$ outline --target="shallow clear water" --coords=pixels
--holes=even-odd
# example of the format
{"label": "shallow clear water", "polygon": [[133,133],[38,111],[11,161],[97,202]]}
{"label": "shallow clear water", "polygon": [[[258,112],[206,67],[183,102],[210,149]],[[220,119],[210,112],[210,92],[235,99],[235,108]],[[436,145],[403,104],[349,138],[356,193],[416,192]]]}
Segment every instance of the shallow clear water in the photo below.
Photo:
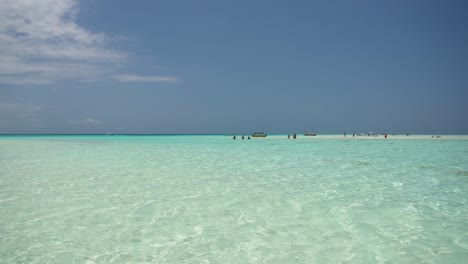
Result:
{"label": "shallow clear water", "polygon": [[263,139],[233,140],[228,136],[188,136],[0,136],[0,262],[9,263],[295,263],[465,263],[468,258],[468,138],[433,139],[429,136],[397,139],[359,139],[322,136],[287,140],[286,136],[274,136]]}

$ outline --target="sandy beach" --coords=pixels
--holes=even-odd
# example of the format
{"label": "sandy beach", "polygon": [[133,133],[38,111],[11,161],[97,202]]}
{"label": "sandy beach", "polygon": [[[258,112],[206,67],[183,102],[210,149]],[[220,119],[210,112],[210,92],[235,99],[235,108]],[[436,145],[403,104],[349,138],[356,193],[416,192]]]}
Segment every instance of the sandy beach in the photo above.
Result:
{"label": "sandy beach", "polygon": [[[358,140],[468,140],[468,135],[442,135],[438,138],[434,135],[412,135],[408,136],[404,135],[392,135],[388,134],[386,139],[384,135],[372,136],[364,135],[360,136],[349,134],[345,136],[342,134],[319,134],[316,136],[305,136],[302,134],[297,134],[297,138],[295,140]],[[268,134],[267,138],[251,138],[256,140],[269,139],[288,139],[286,134]],[[240,135],[236,135],[237,140],[241,140],[240,136],[243,134],[239,134]],[[290,140],[294,140],[291,133],[291,137]],[[243,135],[247,138],[247,134]],[[232,135],[229,136],[232,137]]]}

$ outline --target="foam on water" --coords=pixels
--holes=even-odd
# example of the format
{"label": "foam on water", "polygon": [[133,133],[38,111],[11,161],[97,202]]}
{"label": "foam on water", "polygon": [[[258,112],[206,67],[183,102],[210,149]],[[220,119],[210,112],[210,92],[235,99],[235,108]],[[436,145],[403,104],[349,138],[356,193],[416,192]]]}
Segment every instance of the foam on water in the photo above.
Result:
{"label": "foam on water", "polygon": [[0,262],[12,263],[282,263],[464,263],[468,257],[468,138],[446,140],[424,139],[364,140],[334,137],[299,138],[295,140],[280,136],[248,140],[233,140],[226,136],[45,136],[39,137],[0,137]]}

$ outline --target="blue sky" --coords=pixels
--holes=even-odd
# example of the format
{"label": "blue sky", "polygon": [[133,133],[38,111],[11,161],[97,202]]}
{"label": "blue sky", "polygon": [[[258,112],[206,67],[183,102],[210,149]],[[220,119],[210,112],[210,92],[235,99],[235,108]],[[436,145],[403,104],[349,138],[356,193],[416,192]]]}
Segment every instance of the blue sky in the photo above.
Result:
{"label": "blue sky", "polygon": [[322,133],[383,131],[393,133],[468,134],[468,21],[466,1],[182,1],[48,0],[4,0],[0,6],[0,133],[175,133],[249,133],[259,130],[271,133],[300,133],[314,128]]}

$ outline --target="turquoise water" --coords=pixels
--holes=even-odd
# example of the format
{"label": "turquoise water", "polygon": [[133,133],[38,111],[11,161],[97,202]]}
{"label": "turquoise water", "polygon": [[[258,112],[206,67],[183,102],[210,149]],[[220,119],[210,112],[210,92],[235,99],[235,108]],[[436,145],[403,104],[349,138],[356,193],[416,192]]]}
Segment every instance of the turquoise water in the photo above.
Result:
{"label": "turquoise water", "polygon": [[445,137],[433,140],[431,136],[375,138],[358,138],[335,136],[321,136],[288,140],[284,135],[252,140],[232,140],[230,136],[6,136],[0,137],[0,263],[465,263],[468,258],[468,137]]}

